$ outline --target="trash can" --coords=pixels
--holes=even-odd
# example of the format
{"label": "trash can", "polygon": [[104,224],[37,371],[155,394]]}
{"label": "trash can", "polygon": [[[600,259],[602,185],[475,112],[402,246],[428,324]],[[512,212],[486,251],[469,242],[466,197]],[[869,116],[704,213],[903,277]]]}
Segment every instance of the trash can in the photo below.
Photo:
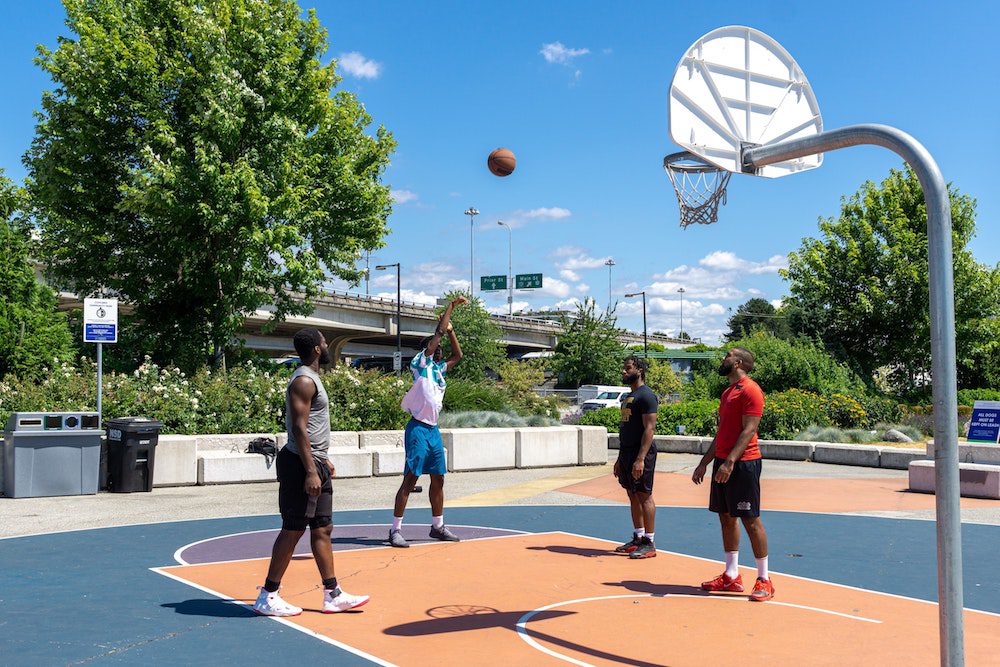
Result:
{"label": "trash can", "polygon": [[2,456],[3,464],[3,494],[12,498],[97,494],[100,462],[101,436],[100,420],[97,412],[15,412],[9,418],[5,427]]}
{"label": "trash can", "polygon": [[141,417],[130,417],[107,420],[108,466],[108,490],[116,493],[148,492],[152,490],[156,447],[159,433],[164,425],[159,421]]}

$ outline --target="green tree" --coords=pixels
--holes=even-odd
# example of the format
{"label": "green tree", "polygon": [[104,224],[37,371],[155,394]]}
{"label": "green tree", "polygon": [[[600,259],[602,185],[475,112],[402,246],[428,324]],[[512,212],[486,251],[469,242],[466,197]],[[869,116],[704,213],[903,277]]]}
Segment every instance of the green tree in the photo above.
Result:
{"label": "green tree", "polygon": [[[826,348],[850,365],[870,384],[877,369],[889,366],[896,390],[908,393],[925,383],[931,369],[926,213],[922,190],[912,169],[891,170],[880,186],[867,181],[856,194],[842,202],[839,218],[820,219],[821,238],[805,238],[799,250],[789,255],[789,267],[781,273],[789,281],[791,295],[785,302],[794,332],[822,341]],[[1000,386],[994,358],[1000,349],[1000,269],[977,263],[966,246],[975,234],[976,200],[950,186],[955,288],[957,355],[960,386]]]}
{"label": "green tree", "polygon": [[3,249],[4,258],[0,265],[0,339],[0,378],[9,373],[28,378],[40,377],[43,367],[52,365],[53,359],[68,360],[74,356],[73,339],[64,313],[57,312],[57,297],[51,289],[37,281],[31,258],[31,228],[25,220],[24,192],[3,175],[0,169],[0,245]]}
{"label": "green tree", "polygon": [[[452,314],[451,321],[457,336],[464,355],[462,361],[449,373],[449,377],[477,381],[486,379],[487,369],[497,373],[506,357],[502,340],[503,333],[500,327],[492,320],[481,299],[470,296],[467,292],[456,290],[444,295],[450,301],[462,295],[469,299],[469,304],[456,307]],[[447,336],[442,339],[446,358],[450,353],[450,344]],[[439,316],[444,311],[444,307],[438,307],[437,312]]]}
{"label": "green tree", "polygon": [[673,369],[669,360],[651,360],[645,378],[645,382],[658,396],[665,396],[681,393],[682,387],[682,382],[679,376]]}
{"label": "green tree", "polygon": [[353,94],[332,91],[339,81],[335,62],[320,64],[328,39],[313,10],[304,15],[295,0],[64,0],[70,36],[60,37],[56,50],[39,47],[36,63],[52,78],[54,89],[43,93],[34,142],[25,157],[35,215],[40,224],[52,281],[83,296],[110,290],[132,308],[136,322],[128,331],[158,358],[190,367],[220,358],[248,313],[273,306],[273,324],[290,314],[307,314],[323,280],[333,276],[356,282],[361,274],[354,262],[361,252],[381,246],[391,208],[389,188],[380,181],[396,142],[382,126],[368,133],[371,118]]}
{"label": "green tree", "polygon": [[545,359],[532,359],[520,361],[511,359],[504,359],[501,363],[498,370],[502,382],[512,396],[520,401],[534,395],[534,387],[542,384],[545,380],[544,367]]}
{"label": "green tree", "polygon": [[564,333],[559,338],[552,361],[552,368],[558,375],[562,384],[576,386],[583,384],[619,384],[622,359],[626,354],[626,349],[619,340],[620,331],[617,327],[615,315],[609,313],[599,312],[593,299],[588,299],[583,303],[579,303],[572,319],[563,318]]}
{"label": "green tree", "polygon": [[780,338],[790,338],[790,333],[786,316],[778,311],[771,303],[762,298],[752,298],[737,308],[736,312],[731,316],[727,323],[730,331],[724,336],[727,341],[737,340],[746,337],[756,330],[764,331]]}

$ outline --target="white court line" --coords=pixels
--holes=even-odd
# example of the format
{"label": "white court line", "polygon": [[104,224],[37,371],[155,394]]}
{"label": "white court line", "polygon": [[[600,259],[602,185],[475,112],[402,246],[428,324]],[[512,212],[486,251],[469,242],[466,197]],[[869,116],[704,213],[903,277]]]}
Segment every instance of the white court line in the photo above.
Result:
{"label": "white court line", "polygon": [[[381,659],[375,656],[297,624],[287,618],[275,617],[264,617],[279,623],[341,649],[385,667],[397,667],[392,663]],[[171,573],[163,571],[162,568],[150,568],[150,570],[219,598],[226,603],[244,607],[252,612],[252,605],[244,602],[235,600],[223,594],[198,584],[193,583]]]}
{"label": "white court line", "polygon": [[[205,562],[192,564],[183,559],[182,552],[191,547],[210,541],[243,535],[270,532],[277,532],[281,529],[271,528],[260,530],[221,535],[201,540],[182,546],[176,550],[173,557],[181,566],[204,565],[244,562],[269,558],[271,556]],[[452,527],[471,528],[485,530],[501,530],[510,534],[484,537],[469,538],[461,541],[470,542],[504,538],[530,534],[536,534],[520,530],[461,524],[448,524]],[[336,527],[358,527],[385,526],[384,522],[375,524],[336,524]],[[389,545],[381,545],[360,549],[344,550],[347,551],[366,551],[393,548]],[[430,546],[441,542],[419,542],[411,545],[411,547]],[[311,551],[293,554],[293,557],[298,556],[311,555]],[[431,525],[429,524],[408,524],[412,526]]]}
{"label": "white court line", "polygon": [[[542,645],[530,636],[527,624],[536,614],[552,609],[587,602],[617,599],[644,598],[688,598],[692,599],[737,602],[747,602],[741,597],[680,594],[624,594],[584,598],[554,603],[528,612],[519,619],[516,625],[518,636],[532,647],[558,659],[583,667],[594,667],[590,664],[559,653]],[[824,609],[788,603],[772,601],[765,603],[769,605],[776,605],[818,612],[881,625],[882,621],[851,615]]]}
{"label": "white court line", "polygon": [[[917,602],[934,605],[939,604],[933,601],[868,589],[807,577],[777,572],[785,577],[824,584],[841,588]],[[720,564],[719,560],[713,559],[660,549],[656,552]],[[611,544],[618,544],[612,540],[584,535],[565,531],[551,531],[584,539],[590,539]],[[1000,613],[964,607],[964,610],[996,617],[1000,617]],[[739,566],[745,569],[754,570],[746,566]]]}

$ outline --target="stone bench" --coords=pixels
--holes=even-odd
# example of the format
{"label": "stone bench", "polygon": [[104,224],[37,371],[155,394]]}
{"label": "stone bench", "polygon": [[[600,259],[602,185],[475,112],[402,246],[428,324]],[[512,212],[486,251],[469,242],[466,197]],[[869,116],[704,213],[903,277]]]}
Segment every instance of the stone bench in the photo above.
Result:
{"label": "stone bench", "polygon": [[880,457],[881,451],[879,447],[866,445],[851,445],[824,443],[815,443],[813,454],[813,460],[818,463],[823,463],[871,467],[875,468],[880,467]]}
{"label": "stone bench", "polygon": [[156,446],[153,476],[153,487],[194,485],[198,483],[198,470],[197,441],[194,436],[174,435],[160,435]]}
{"label": "stone bench", "polygon": [[[405,467],[405,455],[404,446],[405,430],[393,430],[391,431],[367,431],[353,434],[355,441],[362,450],[371,454],[373,459],[372,466],[372,471],[375,476],[403,475]],[[345,438],[350,432],[342,432]]]}
{"label": "stone bench", "polygon": [[[960,495],[964,497],[995,499],[1000,500],[1000,466],[983,464],[959,463],[959,481]],[[922,460],[909,463],[909,490],[918,492],[935,493],[935,462],[931,460]]]}
{"label": "stone bench", "polygon": [[708,449],[712,442],[712,438],[696,436],[676,435],[656,435],[654,438],[654,445],[658,452],[675,453],[704,454]]}
{"label": "stone bench", "polygon": [[758,446],[764,459],[794,460],[795,461],[807,461],[813,459],[815,448],[815,444],[811,442],[791,441],[759,440]]}
{"label": "stone bench", "polygon": [[197,474],[198,485],[257,482],[271,482],[276,481],[276,473],[274,461],[269,467],[264,456],[259,454],[250,454],[220,450],[198,451]]}
{"label": "stone bench", "polygon": [[[515,468],[517,459],[515,429],[505,428],[458,428],[441,430],[449,472]],[[577,441],[574,436],[574,457],[577,451]]]}
{"label": "stone bench", "polygon": [[609,439],[606,427],[594,426],[577,426],[578,436],[578,452],[577,465],[606,465],[608,460]]}

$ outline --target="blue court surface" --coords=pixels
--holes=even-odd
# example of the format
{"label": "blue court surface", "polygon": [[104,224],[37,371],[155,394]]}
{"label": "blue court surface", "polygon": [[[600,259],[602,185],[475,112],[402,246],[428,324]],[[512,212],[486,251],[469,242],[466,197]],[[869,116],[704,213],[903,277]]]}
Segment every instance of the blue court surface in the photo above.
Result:
{"label": "blue court surface", "polygon": [[[212,538],[277,529],[280,522],[274,515],[94,529],[0,540],[0,662],[11,665],[116,663],[203,664],[322,660],[334,664],[372,664],[369,660],[287,625],[256,616],[244,606],[232,603],[150,569],[178,565],[178,550],[193,543],[216,544],[215,548],[192,546],[185,553],[209,560],[245,559],[267,556],[270,536],[263,542],[239,538],[217,541]],[[771,546],[770,566],[776,581],[786,574],[929,601],[936,600],[935,523],[928,521],[771,511],[764,516]],[[619,542],[630,535],[629,511],[623,506],[503,506],[447,509],[448,524],[537,533],[560,531]],[[968,524],[963,526],[965,606],[973,609],[1000,614],[1000,577],[996,576],[1000,542],[1000,526]],[[662,550],[715,560],[721,557],[716,518],[705,510],[661,507],[658,513],[657,546]],[[335,525],[377,525],[333,541],[336,551],[380,546],[389,510],[367,510],[335,513]],[[421,604],[402,591],[393,599],[373,599],[366,614],[387,607]],[[428,511],[414,510],[407,514],[408,526],[430,522]],[[539,583],[516,577],[505,582],[509,587],[532,587]],[[742,564],[753,566],[752,554],[744,537]],[[475,571],[476,560],[462,560],[450,566]],[[578,558],[579,567],[600,567],[599,562]],[[351,591],[364,593],[364,579],[355,579]],[[249,593],[262,581],[246,581]],[[379,571],[364,573],[364,577],[379,577]],[[431,656],[424,656],[423,665],[435,662]],[[695,586],[699,582],[668,582]]]}

